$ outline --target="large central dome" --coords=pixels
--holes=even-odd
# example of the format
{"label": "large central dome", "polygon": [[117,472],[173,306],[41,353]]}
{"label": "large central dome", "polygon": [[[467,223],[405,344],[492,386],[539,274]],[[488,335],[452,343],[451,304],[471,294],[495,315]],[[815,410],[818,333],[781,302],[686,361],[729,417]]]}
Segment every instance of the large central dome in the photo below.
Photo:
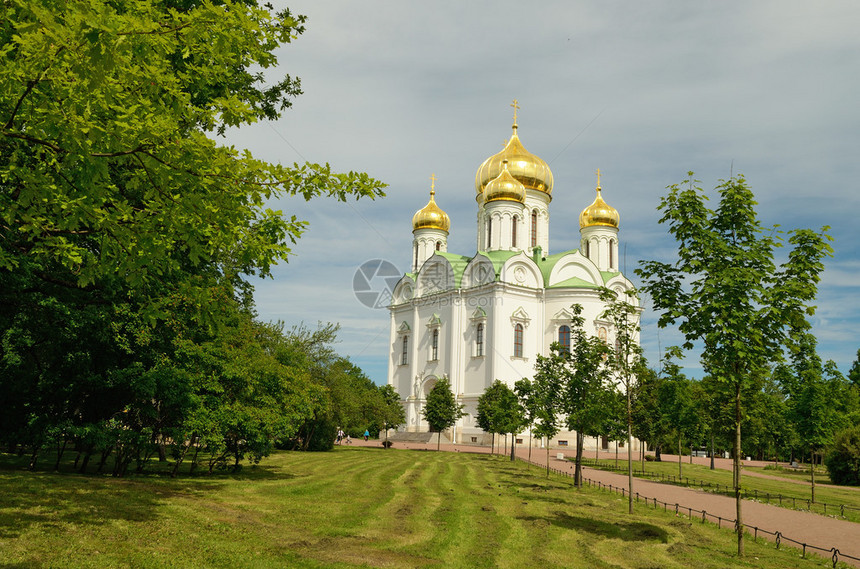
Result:
{"label": "large central dome", "polygon": [[488,184],[499,176],[504,169],[503,161],[507,161],[507,169],[513,178],[521,183],[527,189],[540,191],[551,197],[553,182],[553,176],[547,163],[539,157],[527,151],[518,138],[517,130],[518,126],[515,121],[511,138],[506,144],[504,149],[498,153],[486,159],[477,170],[475,182],[477,197],[479,201],[482,193]]}

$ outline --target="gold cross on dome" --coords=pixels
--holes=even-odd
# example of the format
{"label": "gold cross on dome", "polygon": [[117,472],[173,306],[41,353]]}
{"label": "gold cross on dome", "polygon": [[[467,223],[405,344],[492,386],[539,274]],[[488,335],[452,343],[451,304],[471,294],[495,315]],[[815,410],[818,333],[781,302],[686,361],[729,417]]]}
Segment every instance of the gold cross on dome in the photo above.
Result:
{"label": "gold cross on dome", "polygon": [[430,177],[431,183],[431,192],[435,192],[435,182],[437,178],[436,177],[434,172]]}
{"label": "gold cross on dome", "polygon": [[517,100],[515,98],[510,106],[514,108],[514,122],[516,125],[517,121],[517,111],[520,107]]}
{"label": "gold cross on dome", "polygon": [[596,172],[597,178],[597,186],[599,189],[600,185],[600,169],[598,168]]}

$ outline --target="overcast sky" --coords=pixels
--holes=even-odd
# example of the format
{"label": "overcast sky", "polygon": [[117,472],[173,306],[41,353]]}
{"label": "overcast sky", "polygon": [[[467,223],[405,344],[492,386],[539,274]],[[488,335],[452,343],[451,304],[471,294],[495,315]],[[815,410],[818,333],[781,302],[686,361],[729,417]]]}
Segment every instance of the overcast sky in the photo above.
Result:
{"label": "overcast sky", "polygon": [[[526,148],[549,163],[555,180],[550,208],[550,253],[575,248],[579,241],[578,214],[594,199],[595,169],[600,168],[604,199],[621,213],[620,240],[626,275],[639,285],[633,271],[643,259],[671,260],[675,247],[655,209],[667,185],[683,181],[690,169],[708,190],[733,174],[744,174],[757,196],[762,223],[790,228],[831,226],[835,255],[827,260],[813,321],[821,355],[847,372],[860,346],[858,305],[860,181],[860,2],[539,2],[404,2],[307,0],[286,3],[293,12],[308,15],[307,32],[278,52],[280,64],[275,73],[301,77],[304,92],[278,122],[255,125],[230,133],[227,141],[271,162],[329,162],[336,171],[364,171],[388,184],[385,199],[355,202],[276,200],[271,206],[310,221],[309,229],[295,247],[291,261],[274,269],[274,279],[254,282],[260,319],[315,326],[318,321],[341,323],[339,353],[348,356],[379,384],[387,380],[388,310],[366,308],[352,294],[353,273],[365,260],[386,259],[404,271],[410,268],[412,214],[427,202],[431,174],[436,174],[437,203],[452,217],[448,251],[473,256],[476,236],[475,172],[484,159],[500,150],[510,131],[513,98],[519,100],[519,135]],[[659,329],[646,297],[642,339],[648,359],[656,366],[660,348],[680,342],[677,332]],[[701,376],[696,356],[683,361],[692,375]]]}

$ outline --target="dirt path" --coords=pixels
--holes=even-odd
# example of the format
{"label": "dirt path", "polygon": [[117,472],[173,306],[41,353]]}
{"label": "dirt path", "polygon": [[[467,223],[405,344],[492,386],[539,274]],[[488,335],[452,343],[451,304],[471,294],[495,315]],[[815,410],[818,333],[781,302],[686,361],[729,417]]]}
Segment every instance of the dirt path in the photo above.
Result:
{"label": "dirt path", "polygon": [[[793,545],[787,538],[824,549],[837,548],[840,553],[860,559],[860,524],[802,511],[773,506],[744,499],[743,506],[744,523],[749,527],[756,526],[771,533],[780,532],[783,537],[782,545]],[[670,504],[677,504],[684,509],[705,510],[709,515],[722,517],[723,527],[732,525],[724,520],[735,520],[735,502],[733,498],[677,486],[652,482],[638,478],[633,480],[635,494]],[[627,488],[627,476],[586,467],[584,476],[605,485]],[[442,444],[441,450],[451,452],[490,453],[490,448],[467,445]],[[560,451],[554,448],[550,455],[550,468],[572,472],[572,464],[568,461],[555,458]],[[394,448],[406,449],[435,450],[436,444],[398,443]],[[546,451],[534,449],[531,456],[532,463],[546,467]],[[355,442],[355,446],[379,446],[379,441],[360,441]],[[525,461],[528,457],[528,449],[517,449],[517,456]],[[843,560],[860,568],[860,561]],[[606,454],[600,458],[615,458]],[[819,551],[818,555],[831,556]],[[726,458],[717,460],[730,462]]]}

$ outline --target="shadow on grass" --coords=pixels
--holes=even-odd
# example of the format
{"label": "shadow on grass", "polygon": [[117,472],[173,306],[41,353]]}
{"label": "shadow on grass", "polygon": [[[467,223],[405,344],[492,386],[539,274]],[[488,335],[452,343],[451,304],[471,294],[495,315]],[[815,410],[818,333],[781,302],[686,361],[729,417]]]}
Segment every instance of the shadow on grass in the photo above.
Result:
{"label": "shadow on grass", "polygon": [[87,525],[100,525],[116,520],[143,522],[155,520],[158,516],[158,507],[165,499],[176,496],[203,496],[219,489],[221,484],[196,481],[189,485],[188,480],[165,484],[150,480],[114,478],[32,472],[0,472],[0,485],[3,489],[4,508],[0,508],[0,538],[6,539],[18,537],[34,524],[44,527],[58,527],[64,524]]}
{"label": "shadow on grass", "polygon": [[563,512],[555,512],[554,516],[531,517],[524,517],[518,518],[526,521],[537,522],[543,521],[564,529],[569,529],[611,539],[620,539],[626,541],[657,541],[663,543],[668,543],[668,532],[658,526],[641,522],[624,522],[610,523],[587,517],[572,516]]}

